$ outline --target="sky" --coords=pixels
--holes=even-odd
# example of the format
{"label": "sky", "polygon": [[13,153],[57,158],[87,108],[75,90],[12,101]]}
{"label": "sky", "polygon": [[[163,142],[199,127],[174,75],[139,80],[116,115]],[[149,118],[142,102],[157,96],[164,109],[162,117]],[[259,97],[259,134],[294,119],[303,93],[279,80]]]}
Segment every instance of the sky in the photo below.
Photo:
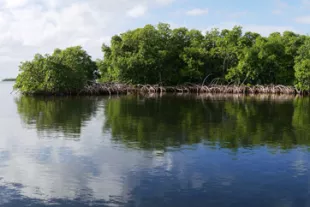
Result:
{"label": "sky", "polygon": [[102,57],[101,47],[102,43],[108,44],[111,36],[149,24],[155,25],[160,22],[169,23],[172,28],[183,26],[204,31],[214,28],[225,29],[231,29],[234,25],[242,26],[245,31],[253,31],[265,35],[275,32],[281,32],[288,30],[303,34],[310,34],[310,0],[202,0],[0,0],[0,78],[15,77],[18,73],[18,67],[21,61],[30,60],[37,53],[50,53],[56,48],[63,48],[80,45],[95,59]]}

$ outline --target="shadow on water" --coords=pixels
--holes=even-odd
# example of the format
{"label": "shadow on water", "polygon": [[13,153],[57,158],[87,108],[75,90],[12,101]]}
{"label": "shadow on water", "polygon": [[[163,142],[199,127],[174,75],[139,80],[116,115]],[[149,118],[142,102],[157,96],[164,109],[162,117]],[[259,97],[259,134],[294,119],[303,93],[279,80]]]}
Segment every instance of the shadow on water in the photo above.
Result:
{"label": "shadow on water", "polygon": [[86,125],[84,124],[96,115],[100,101],[99,97],[85,97],[81,98],[73,97],[49,97],[45,98],[39,97],[31,97],[21,96],[15,99],[17,110],[23,122],[27,126],[34,127],[38,130],[39,137],[50,137],[50,138],[62,136],[67,139],[79,139],[81,132],[81,128]]}
{"label": "shadow on water", "polygon": [[280,149],[284,150],[291,149],[297,146],[310,146],[310,135],[308,128],[310,125],[309,98],[303,98],[287,96],[257,96],[253,97],[237,96],[190,96],[165,96],[161,97],[131,96],[125,96],[107,101],[105,105],[105,113],[106,121],[103,129],[104,133],[110,131],[114,140],[125,144],[131,147],[146,149],[165,149],[168,147],[179,147],[182,145],[189,145],[203,142],[211,146],[217,146],[223,148],[229,148],[235,150],[239,148],[250,148],[258,146],[266,146],[273,149]]}

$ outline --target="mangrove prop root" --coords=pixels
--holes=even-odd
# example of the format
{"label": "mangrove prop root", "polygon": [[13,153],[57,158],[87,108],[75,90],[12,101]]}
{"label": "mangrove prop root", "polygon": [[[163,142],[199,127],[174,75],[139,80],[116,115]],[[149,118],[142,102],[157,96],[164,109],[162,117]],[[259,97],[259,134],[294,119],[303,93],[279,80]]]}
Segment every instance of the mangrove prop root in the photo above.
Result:
{"label": "mangrove prop root", "polygon": [[210,85],[191,84],[189,83],[184,85],[172,86],[152,85],[148,84],[144,85],[135,85],[116,83],[95,83],[86,87],[80,92],[77,94],[84,95],[101,95],[126,94],[139,93],[146,94],[169,93],[178,93],[185,94],[189,93],[204,94],[264,94],[299,94],[300,92],[295,88],[291,86],[277,85],[259,85],[251,86],[231,84],[227,85],[221,85],[217,84],[218,80],[214,80]]}
{"label": "mangrove prop root", "polygon": [[208,94],[212,95],[219,94],[260,94],[301,94],[299,95],[309,94],[309,92],[303,91],[298,91],[295,87],[291,86],[277,85],[258,85],[252,86],[231,84],[227,85],[221,85],[217,84],[217,81],[213,81],[210,85],[191,84],[191,83],[175,86],[163,86],[158,84],[154,85],[147,84],[145,85],[136,85],[117,83],[93,83],[87,86],[82,90],[77,92],[69,91],[62,93],[34,93],[36,94],[27,93],[25,94],[32,95],[110,95],[133,94],[156,94],[169,93],[188,94],[192,93],[201,94]]}

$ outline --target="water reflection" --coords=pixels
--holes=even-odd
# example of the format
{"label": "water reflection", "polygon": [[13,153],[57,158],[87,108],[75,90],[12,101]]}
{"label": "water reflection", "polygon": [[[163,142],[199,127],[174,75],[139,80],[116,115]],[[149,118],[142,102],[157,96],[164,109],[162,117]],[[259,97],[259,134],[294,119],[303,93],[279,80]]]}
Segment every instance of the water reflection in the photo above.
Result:
{"label": "water reflection", "polygon": [[41,138],[54,138],[63,137],[67,139],[72,138],[78,139],[80,136],[82,126],[85,126],[85,123],[95,116],[99,106],[100,99],[95,97],[87,97],[79,98],[65,97],[61,98],[57,97],[49,97],[45,98],[39,97],[31,97],[21,96],[15,99],[17,107],[18,112],[23,122],[28,126],[36,128]]}
{"label": "water reflection", "polygon": [[[261,98],[209,96],[204,97],[190,96],[167,96],[159,97],[124,96],[107,98],[60,98],[44,99],[20,97],[15,100],[17,112],[12,109],[7,113],[0,113],[0,121],[3,126],[0,131],[5,137],[0,140],[0,206],[46,206],[52,204],[59,206],[182,206],[219,206],[223,207],[246,206],[309,206],[309,154],[307,150],[309,146],[309,100],[289,97],[276,98],[267,96]],[[66,139],[46,139],[52,135]],[[76,141],[67,138],[73,135],[80,138]],[[6,105],[15,104],[8,101],[4,100]],[[9,116],[12,120],[7,122]],[[10,130],[14,125],[14,131]]]}
{"label": "water reflection", "polygon": [[162,97],[154,96],[125,96],[108,99],[90,97],[78,98],[48,98],[20,97],[16,99],[17,109],[24,124],[37,130],[41,138],[61,137],[78,139],[81,133],[81,129],[91,118],[95,117],[100,107],[104,107],[104,117],[100,120],[104,122],[103,133],[111,132],[113,139],[128,146],[146,149],[165,149],[169,147],[178,147],[182,145],[190,145],[203,142],[213,146],[217,145],[235,150],[241,147],[252,147],[265,145],[271,148],[291,149],[297,146],[310,146],[310,133],[308,129],[310,125],[309,98],[286,96],[255,96],[251,97],[239,96],[171,96],[167,95]]}
{"label": "water reflection", "polygon": [[308,128],[310,123],[309,102],[308,98],[280,96],[257,96],[253,97],[237,96],[183,96],[179,97],[175,96],[151,97],[129,96],[109,100],[105,106],[105,113],[106,121],[104,125],[104,133],[111,131],[114,140],[127,144],[128,146],[146,149],[164,149],[167,147],[173,147],[203,142],[209,145],[217,145],[235,150],[241,147],[255,147],[264,145],[273,148],[289,149],[299,146],[309,146],[310,142],[310,136]]}

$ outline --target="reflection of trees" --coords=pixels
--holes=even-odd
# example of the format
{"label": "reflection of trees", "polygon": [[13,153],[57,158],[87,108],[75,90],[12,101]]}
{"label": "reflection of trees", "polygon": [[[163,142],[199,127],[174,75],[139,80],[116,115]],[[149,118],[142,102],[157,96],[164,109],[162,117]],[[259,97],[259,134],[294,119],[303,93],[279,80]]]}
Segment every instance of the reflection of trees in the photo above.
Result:
{"label": "reflection of trees", "polygon": [[[190,143],[196,143],[200,141],[198,134],[205,130],[200,127],[204,117],[196,113],[202,112],[200,108],[194,106],[198,104],[191,100],[184,99],[182,102],[176,97],[152,99],[148,98],[134,97],[124,97],[117,99],[111,99],[106,103],[105,114],[106,118],[105,129],[111,129],[112,136],[117,140],[121,140],[129,144],[136,144],[140,147],[151,148],[162,148],[168,146],[173,146]],[[192,133],[189,134],[189,128]]]}
{"label": "reflection of trees", "polygon": [[212,136],[209,137],[214,141],[218,140],[222,145],[231,148],[236,148],[240,146],[247,147],[262,145],[274,146],[280,146],[283,148],[291,148],[294,141],[294,133],[291,128],[291,121],[294,109],[291,102],[282,102],[280,103],[272,101],[262,101],[255,99],[247,99],[243,102],[233,101],[226,101],[224,105],[225,112],[229,118],[229,121],[223,121],[213,127],[209,128],[209,132],[212,132]]}
{"label": "reflection of trees", "polygon": [[294,101],[294,109],[295,107],[294,114],[292,120],[293,127],[295,128],[296,132],[296,138],[298,143],[305,144],[310,143],[309,139],[310,135],[310,130],[309,132],[310,124],[310,102],[308,97],[304,97],[306,98],[296,98]]}
{"label": "reflection of trees", "polygon": [[[310,103],[305,99],[287,99],[269,98],[261,100],[260,98],[254,97],[227,98],[214,101],[208,98],[165,96],[160,98],[135,97],[131,96],[108,100],[105,106],[105,110],[106,122],[104,128],[106,130],[111,130],[112,136],[115,140],[120,141],[132,146],[150,149],[163,149],[170,146],[179,146],[183,144],[193,144],[203,141],[213,145],[218,144],[222,147],[236,149],[240,147],[253,147],[263,145],[273,148],[279,147],[283,149],[290,149],[297,145],[310,145],[310,136],[300,129],[306,129],[305,121],[298,120],[310,120],[310,114],[305,112],[305,102]],[[302,119],[298,117],[298,113],[302,114]]]}
{"label": "reflection of trees", "polygon": [[61,98],[57,97],[53,98],[31,97],[22,96],[16,99],[17,109],[20,116],[24,123],[31,126],[35,126],[39,133],[47,132],[51,134],[56,133],[63,133],[67,138],[72,137],[79,137],[84,122],[89,120],[96,113],[98,102],[96,98],[82,97],[84,98]]}

